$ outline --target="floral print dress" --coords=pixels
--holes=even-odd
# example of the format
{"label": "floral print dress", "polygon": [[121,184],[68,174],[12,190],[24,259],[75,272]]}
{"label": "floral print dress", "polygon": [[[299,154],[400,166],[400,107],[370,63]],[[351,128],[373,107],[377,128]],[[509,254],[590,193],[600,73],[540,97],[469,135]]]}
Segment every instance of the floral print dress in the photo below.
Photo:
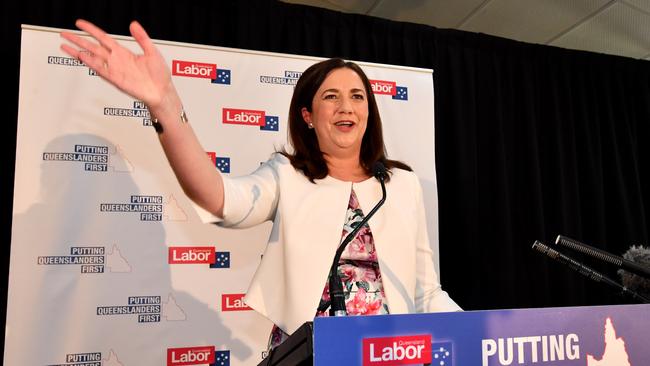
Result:
{"label": "floral print dress", "polygon": [[[343,252],[339,263],[338,272],[342,282],[345,295],[346,310],[348,315],[369,315],[388,314],[389,310],[385,300],[385,295],[372,234],[367,223],[357,233],[355,237],[347,246]],[[341,241],[360,224],[364,217],[354,190],[351,190]],[[290,336],[274,324],[269,341],[269,348],[274,348],[286,340]],[[324,287],[318,309],[322,309],[329,300],[329,277]],[[315,317],[329,316],[329,305],[324,311],[316,311]]]}

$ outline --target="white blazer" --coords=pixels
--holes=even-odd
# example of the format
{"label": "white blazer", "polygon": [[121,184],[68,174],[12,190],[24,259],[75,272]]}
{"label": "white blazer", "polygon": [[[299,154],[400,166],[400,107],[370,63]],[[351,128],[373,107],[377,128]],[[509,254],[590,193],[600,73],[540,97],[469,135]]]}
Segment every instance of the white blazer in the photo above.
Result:
{"label": "white blazer", "polygon": [[[224,220],[220,219],[201,209],[197,210],[205,222],[214,222],[227,227],[248,227],[273,219],[273,228],[261,262],[252,280],[244,300],[251,307],[269,319],[288,334],[293,333],[301,324],[314,318],[337,246],[340,242],[351,189],[355,192],[362,210],[366,215],[381,198],[381,186],[374,177],[359,183],[344,182],[328,176],[312,183],[300,172],[293,168],[287,158],[279,154],[275,155],[250,175],[233,178],[224,176]],[[386,202],[368,222],[373,236],[388,307],[391,314],[462,310],[442,289],[435,271],[427,232],[421,186],[415,173],[393,168],[390,182],[386,184],[387,194]]]}

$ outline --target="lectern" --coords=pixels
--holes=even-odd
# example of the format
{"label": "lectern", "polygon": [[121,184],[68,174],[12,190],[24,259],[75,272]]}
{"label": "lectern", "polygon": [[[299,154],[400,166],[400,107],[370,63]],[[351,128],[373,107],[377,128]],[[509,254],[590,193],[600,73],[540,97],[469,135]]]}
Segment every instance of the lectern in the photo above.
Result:
{"label": "lectern", "polygon": [[270,353],[258,366],[267,366],[276,365],[280,366],[297,365],[313,365],[313,322],[306,322],[284,342]]}
{"label": "lectern", "polygon": [[528,365],[543,366],[650,365],[650,305],[628,305],[473,311],[446,313],[318,318],[312,323],[306,323],[272,354],[273,359],[261,361],[260,365],[313,365],[355,365],[370,366],[393,365],[478,366]]}

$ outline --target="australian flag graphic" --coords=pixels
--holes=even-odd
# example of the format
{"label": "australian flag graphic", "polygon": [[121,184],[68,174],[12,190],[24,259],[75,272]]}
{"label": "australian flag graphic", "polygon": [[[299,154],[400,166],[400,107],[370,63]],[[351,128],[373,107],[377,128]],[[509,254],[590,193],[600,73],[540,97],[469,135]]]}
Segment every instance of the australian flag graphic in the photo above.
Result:
{"label": "australian flag graphic", "polygon": [[215,362],[209,365],[212,366],[230,366],[230,351],[228,350],[224,350],[222,351],[215,351]]}
{"label": "australian flag graphic", "polygon": [[392,99],[397,100],[408,100],[408,87],[396,86],[396,93],[393,97],[392,95]]}
{"label": "australian flag graphic", "polygon": [[453,366],[452,342],[432,342],[432,352],[431,363],[427,365],[436,366]]}
{"label": "australian flag graphic", "polygon": [[231,83],[231,70],[225,69],[217,69],[216,72],[216,78],[211,81],[214,84],[221,84],[230,85]]}
{"label": "australian flag graphic", "polygon": [[230,268],[230,252],[215,252],[215,263],[211,264],[210,263],[210,268],[214,268],[218,269],[225,268]]}
{"label": "australian flag graphic", "polygon": [[228,157],[216,157],[215,160],[215,164],[218,170],[222,173],[230,173],[230,158]]}
{"label": "australian flag graphic", "polygon": [[279,129],[279,117],[275,116],[265,116],[265,125],[263,126],[259,126],[260,130],[267,131],[278,131]]}

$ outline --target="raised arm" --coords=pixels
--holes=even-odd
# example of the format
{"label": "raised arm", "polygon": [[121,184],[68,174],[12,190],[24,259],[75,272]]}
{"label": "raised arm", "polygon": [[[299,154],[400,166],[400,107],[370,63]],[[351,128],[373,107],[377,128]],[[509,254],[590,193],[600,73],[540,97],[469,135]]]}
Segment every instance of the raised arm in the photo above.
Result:
{"label": "raised arm", "polygon": [[183,109],[181,100],[172,82],[170,70],[166,62],[141,25],[134,20],[130,25],[130,31],[142,50],[143,54],[135,54],[119,44],[108,34],[90,22],[83,20],[77,20],[76,25],[79,29],[88,33],[94,40],[68,32],[62,32],[61,36],[72,44],[61,44],[61,50],[86,64],[101,77],[125,93],[145,103],[153,118],[157,118],[163,130],[158,136],[168,160],[182,188],[187,196],[200,206],[219,217],[223,217],[224,188],[221,175],[210,162],[191,127],[181,116]]}

